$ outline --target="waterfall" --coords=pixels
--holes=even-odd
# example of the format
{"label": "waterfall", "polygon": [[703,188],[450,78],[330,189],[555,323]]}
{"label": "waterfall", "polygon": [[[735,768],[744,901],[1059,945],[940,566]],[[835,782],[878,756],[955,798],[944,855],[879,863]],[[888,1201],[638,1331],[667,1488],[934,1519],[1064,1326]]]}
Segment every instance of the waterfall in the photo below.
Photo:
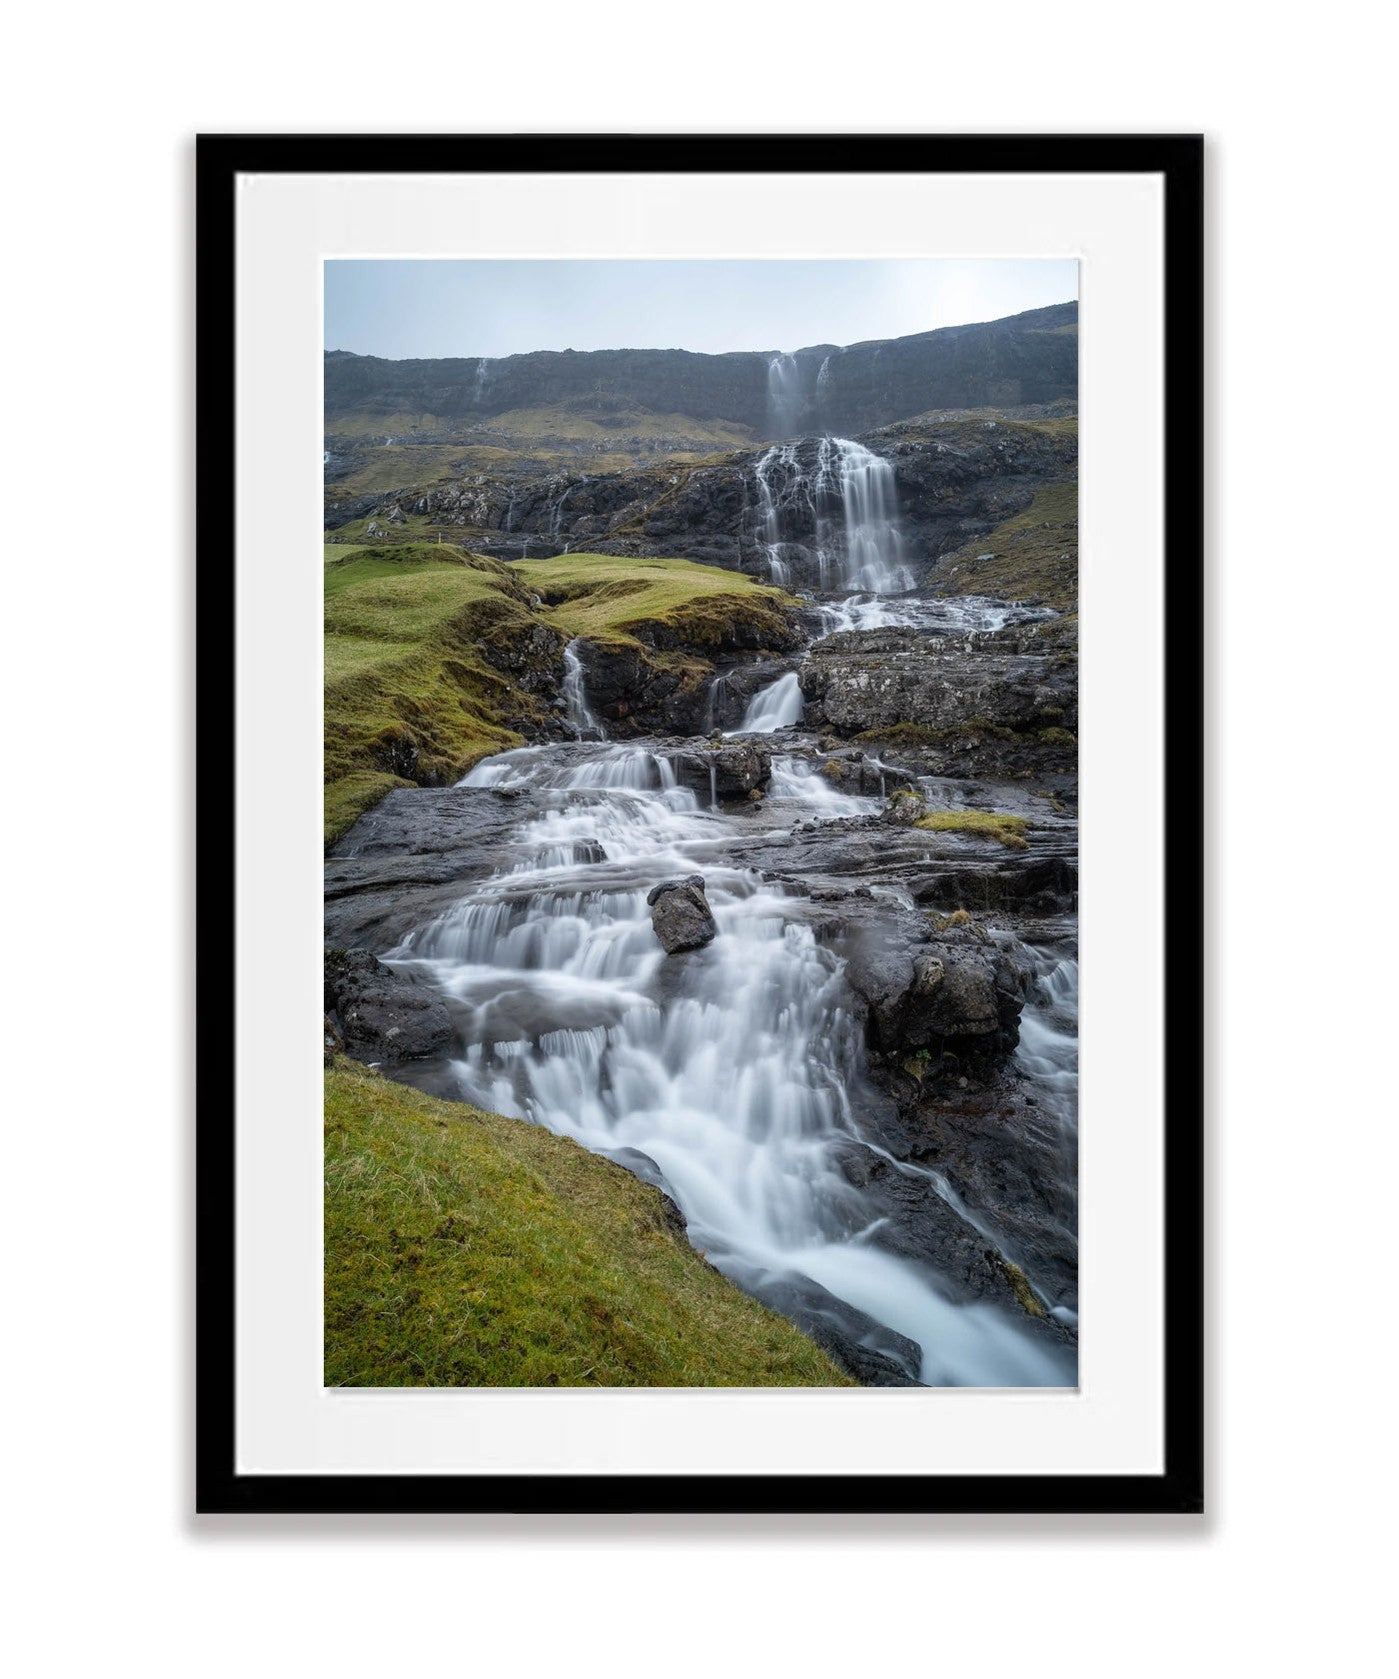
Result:
{"label": "waterfall", "polygon": [[772,435],[779,437],[790,437],[800,430],[803,405],[800,370],[795,357],[789,354],[779,354],[770,359],[768,371],[768,401]]}
{"label": "waterfall", "polygon": [[753,471],[757,539],[772,582],[786,585],[799,570],[797,580],[827,590],[862,591],[881,596],[910,590],[916,582],[904,559],[894,469],[889,462],[853,440],[823,436],[816,445],[814,461],[804,462],[798,443],[774,444],[756,461]]}
{"label": "waterfall", "polygon": [[780,472],[785,485],[795,475],[799,479],[801,470],[797,461],[795,445],[787,444],[771,448],[760,457],[754,468],[754,479],[757,495],[760,540],[763,546],[770,579],[775,585],[784,586],[790,581],[790,568],[783,554],[778,494],[774,487],[774,472]]}
{"label": "waterfall", "polygon": [[724,673],[715,675],[711,680],[707,694],[704,727],[703,732],[708,735],[721,728],[730,698],[728,679]]}
{"label": "waterfall", "polygon": [[823,438],[823,448],[829,443],[837,455],[836,468],[844,515],[846,561],[842,579],[843,587],[880,594],[899,593],[913,587],[913,577],[904,564],[893,465],[852,440]]}
{"label": "waterfall", "polygon": [[562,519],[564,507],[575,485],[570,483],[563,491],[553,509],[551,521],[551,533],[552,539],[556,544],[560,539],[562,528]]}
{"label": "waterfall", "polygon": [[[651,1160],[686,1216],[691,1240],[717,1267],[760,1298],[805,1278],[919,1345],[924,1383],[1002,1386],[1072,1385],[1073,1355],[1033,1338],[1012,1314],[981,1304],[953,1305],[934,1271],[877,1243],[878,1212],[845,1167],[860,1131],[855,1105],[866,1097],[863,1033],[836,955],[817,941],[801,896],[716,857],[715,842],[753,818],[705,813],[666,757],[643,747],[611,744],[525,747],[476,767],[464,786],[550,788],[552,796],[511,833],[508,861],[388,955],[439,987],[452,1009],[462,1047],[446,1068],[461,1099],[545,1126],[599,1153]],[[645,899],[651,885],[699,870],[720,931],[712,944],[677,959],[661,952]],[[844,796],[803,758],[774,761],[772,795],[804,801],[804,817],[846,814],[874,804]]]}
{"label": "waterfall", "polygon": [[564,673],[562,696],[565,702],[567,719],[573,726],[579,739],[605,739],[605,731],[587,703],[585,687],[585,674],[580,656],[574,642],[570,641],[565,647],[563,655]]}
{"label": "waterfall", "polygon": [[736,733],[768,733],[797,723],[802,718],[803,700],[797,673],[789,672],[753,695]]}

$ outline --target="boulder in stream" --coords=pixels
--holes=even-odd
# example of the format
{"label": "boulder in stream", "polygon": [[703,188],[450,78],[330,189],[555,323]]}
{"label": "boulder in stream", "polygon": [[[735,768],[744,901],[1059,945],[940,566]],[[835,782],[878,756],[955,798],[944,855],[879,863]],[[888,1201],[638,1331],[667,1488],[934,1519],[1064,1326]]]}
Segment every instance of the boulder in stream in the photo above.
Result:
{"label": "boulder in stream", "polygon": [[704,891],[704,878],[698,874],[660,883],[648,893],[647,902],[651,909],[653,929],[668,955],[705,946],[716,936],[718,929]]}

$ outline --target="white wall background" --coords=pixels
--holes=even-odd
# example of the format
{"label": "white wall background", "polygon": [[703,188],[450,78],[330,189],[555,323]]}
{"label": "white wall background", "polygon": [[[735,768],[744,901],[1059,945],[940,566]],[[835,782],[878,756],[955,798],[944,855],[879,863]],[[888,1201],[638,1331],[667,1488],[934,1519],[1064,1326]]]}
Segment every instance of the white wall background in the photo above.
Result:
{"label": "white wall background", "polygon": [[[202,9],[138,3],[26,10],[12,26],[6,101],[5,498],[0,557],[5,594],[10,867],[4,974],[24,1012],[8,1011],[4,1342],[10,1365],[6,1502],[23,1673],[395,1673],[428,1671],[815,1674],[890,1670],[1066,1676],[1374,1671],[1381,1646],[1381,1549],[1393,1525],[1392,1015],[1393,767],[1395,336],[1389,93],[1373,9],[1345,0],[1321,12],[1182,0],[1167,10],[1004,1],[994,8],[605,4],[584,8],[245,4]],[[190,134],[202,130],[570,130],[1205,130],[1211,138],[1213,999],[1211,1515],[1202,1521],[345,1521],[192,1522],[187,1477],[188,804]]]}

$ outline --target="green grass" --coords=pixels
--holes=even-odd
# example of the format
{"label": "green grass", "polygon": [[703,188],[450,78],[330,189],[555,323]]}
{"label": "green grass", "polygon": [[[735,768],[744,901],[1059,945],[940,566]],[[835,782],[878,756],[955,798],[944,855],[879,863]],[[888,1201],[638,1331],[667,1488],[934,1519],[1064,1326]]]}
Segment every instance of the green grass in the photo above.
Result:
{"label": "green grass", "polygon": [[325,1383],[332,1386],[627,1386],[682,1387],[852,1386],[850,1380],[794,1326],[746,1296],[707,1264],[666,1221],[662,1196],[620,1168],[539,1127],[432,1098],[369,1073],[342,1058],[325,1074]]}
{"label": "green grass", "polygon": [[963,833],[976,837],[992,839],[1011,849],[1028,849],[1028,842],[1024,837],[1028,824],[1025,818],[1002,813],[967,810],[932,813],[917,820],[914,826],[922,830]]}
{"label": "green grass", "polygon": [[379,494],[448,481],[465,467],[462,447],[453,445],[396,444],[364,447],[362,462],[351,472],[329,481],[325,484],[325,500],[330,501],[351,500],[369,494]]}
{"label": "green grass", "polygon": [[770,634],[773,647],[780,647],[791,637],[786,612],[800,604],[783,591],[754,582],[744,574],[683,560],[630,558],[579,553],[553,558],[513,562],[510,569],[551,606],[550,620],[566,634],[599,641],[640,641],[655,646],[680,638],[688,647],[718,646],[739,623],[756,623]]}
{"label": "green grass", "polygon": [[[373,512],[338,527],[334,533],[341,539],[340,547],[346,544],[364,547],[395,547],[416,542],[437,542],[437,527],[433,525],[427,515],[406,515],[404,521],[393,525]],[[374,522],[388,534],[373,538],[367,537],[367,529]],[[458,544],[464,532],[458,530],[451,533],[449,544]],[[325,544],[328,548],[337,544]]]}
{"label": "green grass", "polygon": [[[932,580],[945,593],[985,593],[1011,599],[1040,599],[1063,613],[1077,612],[1078,578],[1078,482],[1068,480],[1039,487],[1029,508],[938,560]],[[1043,425],[1077,425],[1076,421],[1043,423]]]}
{"label": "green grass", "polygon": [[577,442],[604,443],[622,440],[671,438],[719,451],[751,447],[760,438],[750,427],[720,419],[699,420],[685,415],[630,411],[606,413],[571,404],[507,411],[475,422],[493,433],[503,433],[526,445],[533,440],[559,438]]}
{"label": "green grass", "polygon": [[532,703],[482,658],[482,642],[527,630],[534,618],[517,583],[505,568],[446,545],[417,544],[394,548],[347,549],[325,564],[325,821],[327,842],[334,840],[392,787],[413,784],[394,771],[406,750],[416,751],[418,771],[455,779],[488,753],[522,743],[523,736],[504,721]]}

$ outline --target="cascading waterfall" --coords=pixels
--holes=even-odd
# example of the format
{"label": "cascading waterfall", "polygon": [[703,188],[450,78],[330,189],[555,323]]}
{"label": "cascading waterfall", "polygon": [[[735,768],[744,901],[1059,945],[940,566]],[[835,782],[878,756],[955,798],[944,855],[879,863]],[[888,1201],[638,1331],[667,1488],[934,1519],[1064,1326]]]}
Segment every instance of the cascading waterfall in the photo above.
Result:
{"label": "cascading waterfall", "polygon": [[916,581],[904,558],[893,465],[853,440],[823,436],[817,444],[814,465],[807,469],[798,443],[771,446],[755,463],[753,476],[757,513],[757,533],[771,581],[786,586],[799,571],[816,573],[796,580],[816,583],[823,590],[863,591],[880,596],[909,591]]}
{"label": "cascading waterfall", "polygon": [[774,473],[780,470],[785,481],[790,482],[793,473],[800,480],[800,468],[797,462],[795,446],[789,444],[772,447],[760,457],[754,468],[754,479],[758,502],[759,530],[770,578],[774,584],[785,587],[790,582],[790,567],[783,551],[782,524],[778,501],[778,493],[774,486]]}
{"label": "cascading waterfall", "polygon": [[556,544],[560,539],[562,532],[562,522],[564,506],[576,485],[569,483],[559,497],[553,509],[551,519],[551,538]]}
{"label": "cascading waterfall", "polygon": [[894,471],[891,463],[855,442],[844,439],[823,439],[834,451],[844,514],[846,562],[841,584],[846,588],[884,594],[901,592],[913,587],[914,578],[904,563]]}
{"label": "cascading waterfall", "polygon": [[585,740],[605,740],[605,730],[588,705],[585,687],[585,674],[580,656],[574,643],[570,641],[564,648],[563,657],[564,675],[562,691],[568,721],[572,724],[578,738]]}
{"label": "cascading waterfall", "polygon": [[789,672],[756,693],[751,699],[736,733],[768,733],[796,724],[802,718],[803,700],[797,672]]}
{"label": "cascading waterfall", "polygon": [[[1072,1361],[988,1305],[952,1305],[933,1272],[873,1241],[879,1217],[840,1165],[859,1132],[851,1099],[864,1091],[863,1038],[834,954],[819,944],[803,913],[804,900],[715,858],[740,819],[702,811],[666,756],[639,746],[524,747],[476,767],[464,786],[537,789],[544,800],[513,835],[514,861],[413,935],[386,959],[415,966],[449,998],[464,1048],[451,1067],[462,1099],[543,1125],[603,1154],[652,1161],[686,1216],[692,1241],[719,1267],[759,1298],[805,1278],[921,1347],[921,1379],[929,1384],[1023,1386],[1072,1383]],[[720,930],[713,943],[680,959],[664,956],[652,931],[645,895],[652,884],[699,869]],[[776,823],[790,822],[792,800],[859,810],[800,757],[777,758],[768,800]]]}

